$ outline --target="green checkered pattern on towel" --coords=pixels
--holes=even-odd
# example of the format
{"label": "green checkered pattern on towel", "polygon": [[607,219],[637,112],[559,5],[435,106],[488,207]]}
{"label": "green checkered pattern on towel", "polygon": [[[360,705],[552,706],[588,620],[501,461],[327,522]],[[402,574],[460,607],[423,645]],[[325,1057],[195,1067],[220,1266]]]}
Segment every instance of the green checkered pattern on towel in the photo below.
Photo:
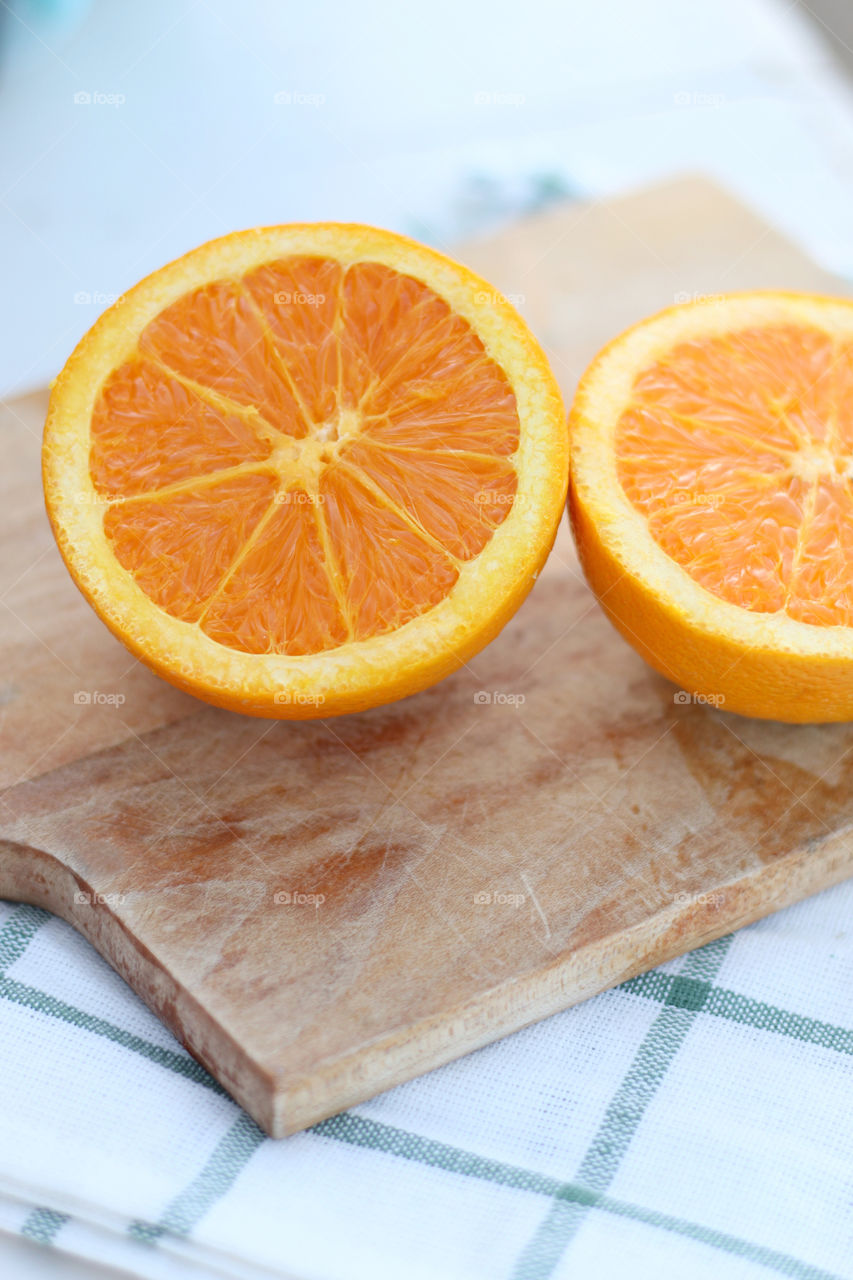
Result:
{"label": "green checkered pattern on towel", "polygon": [[853,959],[843,925],[853,903],[853,886],[845,886],[623,984],[620,988],[283,1142],[272,1143],[68,927],[36,908],[6,904],[0,928],[0,1027],[3,1095],[13,1103],[0,1118],[0,1226],[38,1242],[155,1277],[191,1274],[250,1276],[273,1273],[344,1280],[370,1276],[546,1280],[572,1276],[757,1277],[775,1274],[812,1280],[853,1278],[853,1122],[849,1102],[853,1063]]}

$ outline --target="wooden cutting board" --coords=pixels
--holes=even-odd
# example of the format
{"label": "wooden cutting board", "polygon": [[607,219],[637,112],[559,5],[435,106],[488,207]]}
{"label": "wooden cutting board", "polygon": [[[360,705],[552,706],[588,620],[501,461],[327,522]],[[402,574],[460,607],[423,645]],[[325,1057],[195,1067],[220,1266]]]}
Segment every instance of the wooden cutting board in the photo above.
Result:
{"label": "wooden cutting board", "polygon": [[[337,720],[298,724],[259,721],[212,709],[170,688],[133,661],[77,595],[55,550],[41,506],[37,456],[45,398],[37,395],[10,407],[2,417],[2,769],[0,894],[48,907],[74,924],[269,1133],[282,1136],[534,1021],[853,873],[853,726],[796,727],[749,721],[684,701],[613,632],[579,577],[566,527],[533,595],[501,636],[468,667],[430,691],[388,708]],[[842,291],[773,231],[706,181],[686,180],[614,202],[558,208],[458,253],[520,305],[548,349],[568,397],[584,364],[608,337],[650,310],[694,295],[761,286]]]}

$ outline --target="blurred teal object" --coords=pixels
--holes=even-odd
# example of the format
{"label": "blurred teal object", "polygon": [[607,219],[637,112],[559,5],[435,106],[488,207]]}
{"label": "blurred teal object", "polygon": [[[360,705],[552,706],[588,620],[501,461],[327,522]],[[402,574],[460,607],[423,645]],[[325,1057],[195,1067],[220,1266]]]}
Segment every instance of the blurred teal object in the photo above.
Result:
{"label": "blurred teal object", "polygon": [[66,37],[80,22],[90,7],[91,0],[10,0],[2,8],[2,38],[4,59],[26,57],[31,48],[47,46],[51,48]]}

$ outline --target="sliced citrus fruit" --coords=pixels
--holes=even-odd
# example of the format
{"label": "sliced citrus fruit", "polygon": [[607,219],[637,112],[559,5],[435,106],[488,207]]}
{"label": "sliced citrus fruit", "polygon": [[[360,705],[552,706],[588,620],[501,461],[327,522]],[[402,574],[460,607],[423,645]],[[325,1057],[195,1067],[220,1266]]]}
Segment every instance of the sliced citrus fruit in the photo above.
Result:
{"label": "sliced citrus fruit", "polygon": [[559,392],[539,347],[512,306],[467,269],[409,239],[364,226],[318,223],[239,232],[203,246],[145,279],[105,313],[79,344],[54,387],[45,431],[43,469],[47,507],[62,554],[78,586],[113,632],[150,667],[180,687],[219,705],[258,715],[299,718],[359,710],[423,689],[465,662],[495,635],[524,599],[547,555],[565,502],[569,443]]}
{"label": "sliced citrus fruit", "polygon": [[853,303],[837,299],[771,292],[724,296],[662,312],[629,330],[600,352],[581,382],[570,417],[572,464],[569,509],[587,579],[613,623],[653,667],[685,689],[730,711],[791,722],[853,720]]}

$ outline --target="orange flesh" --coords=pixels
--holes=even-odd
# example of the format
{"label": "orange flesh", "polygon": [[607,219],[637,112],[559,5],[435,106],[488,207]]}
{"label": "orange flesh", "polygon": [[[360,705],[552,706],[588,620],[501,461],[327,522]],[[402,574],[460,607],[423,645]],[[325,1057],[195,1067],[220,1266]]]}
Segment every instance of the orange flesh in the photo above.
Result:
{"label": "orange flesh", "polygon": [[218,281],[178,299],[143,330],[136,354],[113,372],[100,392],[91,422],[90,475],[105,504],[104,527],[117,558],[154,603],[225,645],[248,653],[310,654],[393,630],[439,603],[454,586],[462,563],[478,555],[511,508],[518,481],[512,457],[520,440],[516,400],[507,380],[468,324],[424,284],[376,263],[341,264],[318,257],[293,257],[265,265],[239,280]]}
{"label": "orange flesh", "polygon": [[791,618],[818,626],[853,625],[853,348],[814,328],[794,324],[750,329],[680,344],[635,379],[631,403],[618,422],[616,440],[618,477],[627,496],[646,519],[655,542],[702,586],[725,601],[759,613],[786,612]]}

